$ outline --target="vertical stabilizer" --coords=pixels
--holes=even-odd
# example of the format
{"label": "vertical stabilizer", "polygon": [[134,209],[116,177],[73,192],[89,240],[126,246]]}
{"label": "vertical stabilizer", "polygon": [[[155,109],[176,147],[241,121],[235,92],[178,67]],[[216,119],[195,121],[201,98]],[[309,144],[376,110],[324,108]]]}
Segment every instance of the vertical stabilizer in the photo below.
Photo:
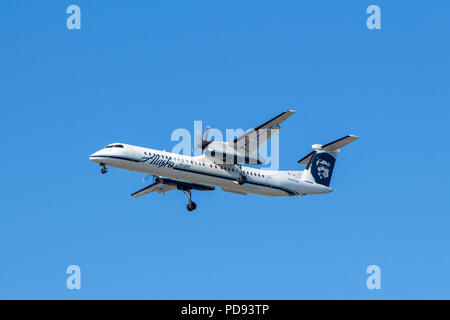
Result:
{"label": "vertical stabilizer", "polygon": [[334,141],[325,145],[316,144],[311,147],[315,150],[297,162],[299,163],[307,165],[302,176],[302,180],[303,180],[319,184],[329,187],[335,163],[336,158],[340,151],[340,148],[360,138],[351,135],[345,137]]}

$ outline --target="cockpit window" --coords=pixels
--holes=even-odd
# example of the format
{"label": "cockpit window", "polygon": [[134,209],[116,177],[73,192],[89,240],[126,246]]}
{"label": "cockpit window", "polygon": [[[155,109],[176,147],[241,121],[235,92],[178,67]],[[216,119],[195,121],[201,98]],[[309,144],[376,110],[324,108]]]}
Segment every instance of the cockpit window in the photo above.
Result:
{"label": "cockpit window", "polygon": [[124,148],[124,146],[120,144],[112,144],[105,147],[106,148]]}

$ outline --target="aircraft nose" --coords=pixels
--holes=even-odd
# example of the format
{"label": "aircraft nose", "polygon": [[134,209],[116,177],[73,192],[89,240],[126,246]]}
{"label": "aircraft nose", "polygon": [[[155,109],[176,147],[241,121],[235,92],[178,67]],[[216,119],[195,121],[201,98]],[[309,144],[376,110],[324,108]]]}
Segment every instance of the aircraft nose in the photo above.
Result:
{"label": "aircraft nose", "polygon": [[96,159],[99,159],[95,157],[98,155],[98,151],[96,152],[95,152],[89,156],[89,160],[94,161],[94,163]]}

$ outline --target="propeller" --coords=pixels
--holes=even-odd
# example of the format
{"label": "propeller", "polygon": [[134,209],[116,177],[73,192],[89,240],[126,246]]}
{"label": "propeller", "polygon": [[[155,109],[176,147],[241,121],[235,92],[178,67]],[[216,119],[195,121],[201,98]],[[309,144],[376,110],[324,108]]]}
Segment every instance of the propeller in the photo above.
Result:
{"label": "propeller", "polygon": [[208,135],[210,128],[210,126],[207,126],[204,133],[203,138],[198,130],[196,132],[197,141],[198,139],[197,147],[202,148],[200,149],[205,150],[208,146],[210,144],[214,141],[214,139],[208,140]]}

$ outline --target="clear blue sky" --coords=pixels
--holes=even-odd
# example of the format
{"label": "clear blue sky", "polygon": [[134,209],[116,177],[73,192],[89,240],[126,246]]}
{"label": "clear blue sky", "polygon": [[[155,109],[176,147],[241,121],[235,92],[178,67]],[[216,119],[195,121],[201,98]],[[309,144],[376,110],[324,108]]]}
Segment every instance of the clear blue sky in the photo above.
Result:
{"label": "clear blue sky", "polygon": [[[449,33],[450,3],[446,1],[141,1],[30,1],[6,0],[0,2],[0,89],[2,152],[0,235],[0,298],[105,298],[248,299],[355,298],[361,299],[422,298],[450,298],[450,281],[448,185],[449,178],[450,48]],[[282,169],[303,169],[295,162],[309,152],[312,143],[324,143],[352,132],[362,138],[344,149],[336,164],[331,186],[336,190],[329,195],[285,198],[245,197],[217,191],[193,194],[199,207],[194,214],[186,214],[184,194],[176,192],[133,199],[128,195],[144,186],[141,174],[112,169],[104,177],[87,156],[105,145],[114,141],[171,150],[170,133],[177,128],[192,128],[195,119],[218,128],[250,128],[289,108],[299,111],[285,123],[280,137]],[[82,290],[69,292],[65,286],[67,265],[78,264],[82,271]],[[371,31],[366,28],[366,7],[372,3],[381,6],[383,30]],[[69,31],[66,27],[66,6],[77,3],[82,10],[82,30]],[[366,289],[366,267],[374,263],[382,267],[381,291]]]}

